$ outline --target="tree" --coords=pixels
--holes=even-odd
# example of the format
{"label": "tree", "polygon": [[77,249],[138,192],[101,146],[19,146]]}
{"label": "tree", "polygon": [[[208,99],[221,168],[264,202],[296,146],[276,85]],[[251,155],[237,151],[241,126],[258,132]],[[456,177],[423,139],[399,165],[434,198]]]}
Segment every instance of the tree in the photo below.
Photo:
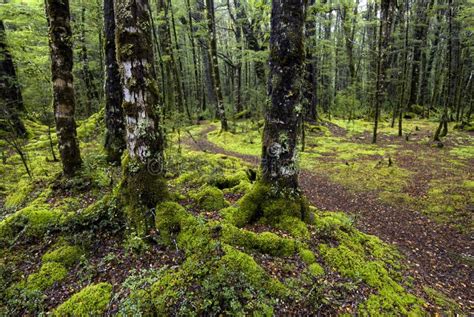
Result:
{"label": "tree", "polygon": [[394,4],[392,0],[382,0],[381,5],[381,15],[379,29],[379,34],[377,54],[377,71],[375,107],[374,124],[372,143],[376,143],[377,139],[377,133],[380,110],[384,101],[386,81],[386,70],[388,62],[388,54],[391,34]]}
{"label": "tree", "polygon": [[120,83],[120,75],[118,65],[116,59],[115,34],[114,5],[114,0],[104,0],[104,8],[105,52],[106,75],[105,82],[105,117],[106,129],[105,146],[108,161],[114,163],[120,163],[121,156],[125,147],[125,130],[124,117],[122,107],[122,87]]}
{"label": "tree", "polygon": [[46,8],[49,26],[49,42],[51,58],[51,66],[53,93],[53,102],[59,150],[63,167],[63,172],[66,177],[70,177],[74,175],[80,167],[82,163],[76,132],[76,123],[74,118],[75,108],[75,102],[72,70],[73,64],[73,53],[72,48],[69,4],[68,0],[47,0],[46,4]]}
{"label": "tree", "polygon": [[272,103],[266,111],[262,147],[262,161],[261,165],[263,181],[274,185],[279,190],[298,191],[298,170],[296,160],[296,149],[299,118],[302,112],[301,99],[301,87],[304,68],[305,53],[303,40],[304,10],[304,0],[274,0],[272,6],[270,49],[270,68],[269,95]]}
{"label": "tree", "polygon": [[153,52],[152,33],[149,14],[150,8],[147,0],[116,0],[115,5],[116,39],[117,58],[120,69],[123,97],[122,106],[125,114],[126,132],[126,143],[128,151],[128,157],[124,162],[121,189],[123,198],[126,205],[126,214],[130,228],[141,236],[145,236],[154,225],[154,218],[151,209],[167,196],[166,183],[163,178],[164,170],[164,137],[160,121],[159,88],[156,81]]}
{"label": "tree", "polygon": [[23,100],[14,65],[12,57],[7,47],[5,29],[3,20],[0,20],[0,99],[4,105],[1,110],[0,116],[12,123],[12,127],[2,127],[0,124],[0,128],[11,128],[15,130],[15,134],[23,137],[26,133],[26,129],[20,118],[20,113],[25,111]]}
{"label": "tree", "polygon": [[215,21],[214,4],[214,0],[206,0],[207,20],[208,25],[209,51],[211,66],[211,70],[212,82],[217,100],[217,113],[219,118],[221,122],[221,128],[224,132],[228,130],[228,125],[224,105],[223,98],[223,94],[221,86],[219,69],[218,65],[217,48],[217,39]]}

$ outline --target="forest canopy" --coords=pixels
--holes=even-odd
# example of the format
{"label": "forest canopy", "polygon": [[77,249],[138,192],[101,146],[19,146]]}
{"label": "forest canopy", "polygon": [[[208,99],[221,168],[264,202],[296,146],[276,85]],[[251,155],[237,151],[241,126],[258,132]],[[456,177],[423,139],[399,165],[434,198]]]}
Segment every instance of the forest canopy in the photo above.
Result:
{"label": "forest canopy", "polygon": [[473,274],[474,150],[473,98],[474,94],[474,0],[3,0],[0,9],[0,316],[173,315],[344,315],[381,316],[468,315],[474,312]]}

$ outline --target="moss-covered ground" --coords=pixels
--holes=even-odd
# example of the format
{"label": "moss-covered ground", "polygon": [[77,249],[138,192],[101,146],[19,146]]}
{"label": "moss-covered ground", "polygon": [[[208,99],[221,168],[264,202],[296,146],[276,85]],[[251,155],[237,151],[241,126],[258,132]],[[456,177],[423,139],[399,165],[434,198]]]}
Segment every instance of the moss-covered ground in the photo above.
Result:
{"label": "moss-covered ground", "polygon": [[[258,189],[254,167],[239,158],[224,154],[207,153],[189,146],[207,126],[188,127],[185,132],[168,132],[166,176],[170,198],[153,208],[156,228],[146,240],[125,232],[124,211],[117,189],[120,178],[120,168],[107,165],[101,144],[103,124],[99,114],[79,124],[78,132],[84,163],[83,169],[74,179],[67,181],[60,178],[60,164],[52,161],[45,127],[32,122],[27,123],[30,135],[25,147],[33,174],[31,180],[25,173],[18,156],[11,152],[5,155],[2,165],[0,243],[0,315],[36,315],[47,313],[58,316],[116,315],[125,316],[150,315],[344,315],[381,316],[406,315],[416,316],[467,310],[430,285],[422,288],[416,286],[403,256],[395,247],[356,229],[355,218],[342,212],[320,210],[310,206],[302,222],[289,211],[295,204],[284,200],[277,206],[267,199],[264,188]],[[404,163],[402,156],[417,152],[400,142],[374,146],[364,144],[366,126],[356,122],[357,134],[336,135],[327,127],[308,126],[306,151],[301,154],[301,167],[330,175],[332,180],[356,191],[376,191],[386,202],[413,204],[410,194],[405,192],[419,171]],[[426,148],[444,159],[435,166],[447,171],[442,178],[435,173],[423,195],[423,211],[444,222],[444,210],[429,209],[454,203],[452,214],[462,218],[458,211],[460,204],[470,204],[463,189],[472,190],[472,183],[464,176],[469,164],[469,150],[455,151],[459,147],[468,148],[471,143],[459,132],[459,145],[447,145],[442,149]],[[235,131],[224,134],[210,133],[208,139],[223,148],[248,155],[259,155],[259,124],[234,124]],[[288,214],[277,221],[270,221],[273,212],[282,206],[289,209]],[[450,182],[462,178],[454,188]],[[248,207],[248,201],[257,202],[253,207]]]}

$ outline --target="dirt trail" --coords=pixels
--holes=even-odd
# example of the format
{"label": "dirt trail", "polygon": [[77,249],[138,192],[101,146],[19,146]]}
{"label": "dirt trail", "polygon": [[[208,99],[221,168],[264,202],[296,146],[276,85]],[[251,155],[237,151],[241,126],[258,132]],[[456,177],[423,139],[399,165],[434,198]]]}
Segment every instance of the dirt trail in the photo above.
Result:
{"label": "dirt trail", "polygon": [[[383,203],[374,192],[353,193],[342,186],[331,181],[327,175],[303,170],[300,174],[300,184],[312,205],[321,210],[328,210],[333,211],[340,210],[354,215],[356,220],[356,227],[362,231],[379,237],[386,242],[397,245],[400,251],[404,254],[409,265],[411,275],[415,277],[415,286],[420,295],[424,284],[444,293],[459,303],[465,311],[470,312],[474,315],[474,272],[471,266],[474,257],[473,246],[473,239],[448,226],[433,221],[414,210],[399,208]],[[259,164],[259,157],[241,154],[225,150],[208,141],[206,135],[216,128],[212,126],[203,130],[198,137],[185,139],[185,143],[193,149],[213,153],[218,153],[239,158],[254,165]]]}

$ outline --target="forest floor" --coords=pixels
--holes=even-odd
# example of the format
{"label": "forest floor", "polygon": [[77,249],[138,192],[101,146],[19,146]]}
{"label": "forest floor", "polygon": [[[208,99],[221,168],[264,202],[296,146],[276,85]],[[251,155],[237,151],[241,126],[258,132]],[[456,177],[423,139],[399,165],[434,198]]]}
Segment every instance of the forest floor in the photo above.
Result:
{"label": "forest floor", "polygon": [[[428,293],[426,286],[437,290],[453,299],[466,310],[474,313],[474,283],[472,279],[474,258],[472,225],[474,210],[472,174],[474,167],[472,140],[474,134],[456,134],[444,140],[443,150],[428,141],[433,131],[419,121],[408,137],[400,137],[381,132],[378,149],[397,148],[389,153],[384,151],[371,153],[359,148],[343,147],[332,152],[325,152],[322,156],[301,158],[314,161],[302,163],[303,168],[300,174],[300,184],[311,204],[321,210],[347,212],[355,218],[356,227],[362,231],[379,237],[386,242],[397,246],[404,256],[419,293]],[[220,134],[216,125],[206,125],[197,136],[187,138],[184,142],[193,149],[213,153],[218,153],[239,158],[255,166],[259,163],[259,156],[237,150],[229,150],[223,145],[241,142],[259,149],[259,140],[251,138],[252,130],[233,134],[229,133]],[[372,149],[370,132],[361,127],[355,131],[349,131],[335,124],[326,122],[327,131],[318,127],[312,131],[314,136],[330,135],[345,145],[349,143]],[[409,176],[398,189],[396,176],[382,173],[382,177],[387,177],[389,187],[393,184],[394,189],[388,190],[381,184],[377,185],[378,171],[392,169],[392,164],[407,171]],[[317,152],[320,144],[309,136],[307,152]],[[442,212],[422,212],[423,207],[432,207],[441,203]],[[351,167],[368,160],[371,168],[359,170]],[[325,167],[342,163],[348,167],[343,171]],[[416,200],[427,200],[422,207]],[[341,174],[339,178],[331,174],[335,171]],[[213,135],[215,142],[209,141],[209,134]],[[355,176],[355,181],[343,181]],[[375,182],[374,186],[360,183]],[[357,156],[358,149],[363,155]],[[442,186],[436,189],[434,184]]]}

